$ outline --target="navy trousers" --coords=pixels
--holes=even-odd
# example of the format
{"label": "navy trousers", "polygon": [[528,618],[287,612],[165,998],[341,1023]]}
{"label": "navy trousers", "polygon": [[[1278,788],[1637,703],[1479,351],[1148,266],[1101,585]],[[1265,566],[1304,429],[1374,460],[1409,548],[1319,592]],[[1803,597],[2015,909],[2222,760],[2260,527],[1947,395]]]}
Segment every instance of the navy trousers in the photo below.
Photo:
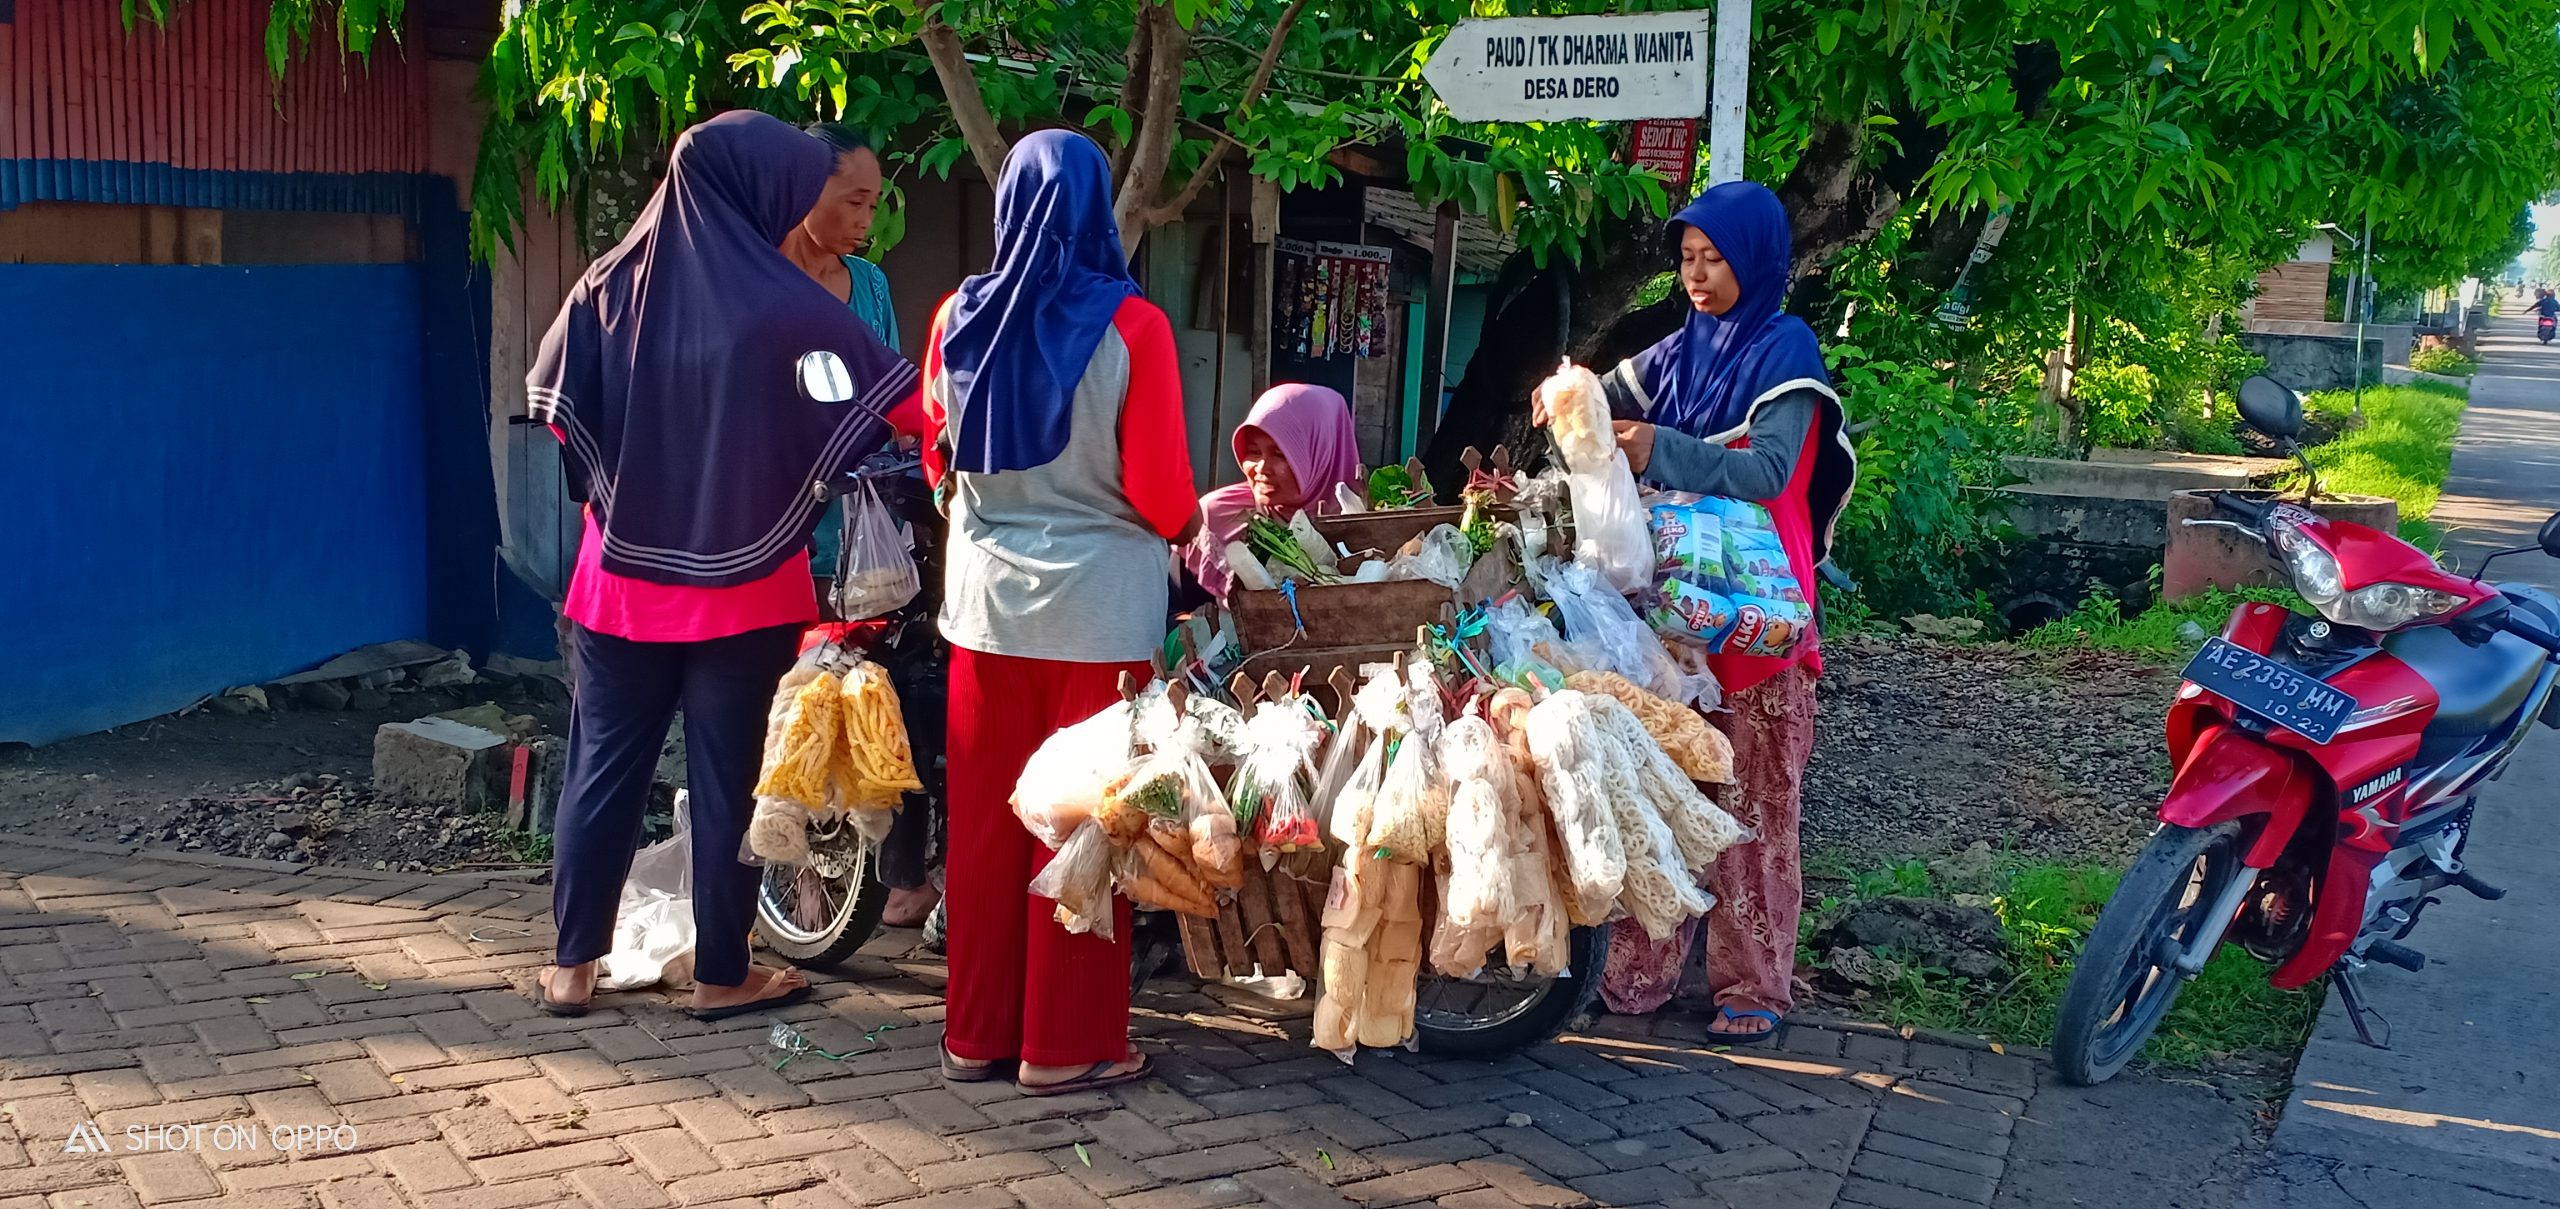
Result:
{"label": "navy trousers", "polygon": [[610,951],[620,893],[639,843],[655,770],[674,714],[682,708],[686,743],[693,909],[697,930],[696,981],[714,986],[740,986],[747,974],[749,933],[761,870],[739,860],[761,762],[767,718],[778,682],[796,661],[802,626],[783,626],[697,643],[636,642],[572,627],[577,674],[563,790],[556,823],[553,901],[559,965],[571,966],[598,959]]}

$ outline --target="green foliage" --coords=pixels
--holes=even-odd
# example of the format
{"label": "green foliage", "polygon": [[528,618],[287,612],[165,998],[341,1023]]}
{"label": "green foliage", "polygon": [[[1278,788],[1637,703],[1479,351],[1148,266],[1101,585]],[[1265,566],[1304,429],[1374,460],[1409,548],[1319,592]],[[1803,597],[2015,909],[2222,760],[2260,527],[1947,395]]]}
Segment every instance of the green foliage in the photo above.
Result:
{"label": "green foliage", "polygon": [[528,831],[508,831],[505,836],[513,850],[517,861],[526,864],[542,864],[550,862],[553,858],[554,834],[547,832]]}
{"label": "green foliage", "polygon": [[2449,346],[2416,350],[2409,355],[2409,368],[2418,372],[2450,376],[2469,377],[2477,370],[2478,362]]}
{"label": "green foliage", "polygon": [[[951,0],[929,5],[867,0],[552,0],[513,11],[492,51],[486,85],[493,105],[483,150],[487,167],[530,166],[538,196],[556,205],[573,197],[587,169],[642,147],[662,147],[673,133],[717,110],[748,105],[795,119],[838,119],[871,131],[894,181],[913,172],[945,177],[971,150],[919,40],[932,20],[947,24],[968,51],[976,96],[1000,128],[1075,123],[1127,163],[1145,137],[1151,88],[1135,35],[1147,10],[1169,11],[1182,28],[1171,136],[1160,180],[1121,179],[1158,193],[1138,200],[1149,207],[1177,193],[1215,153],[1288,191],[1341,182],[1335,152],[1353,144],[1403,148],[1413,189],[1428,205],[1449,199],[1498,223],[1533,251],[1579,255],[1583,236],[1600,219],[1667,212],[1660,178],[1619,162],[1620,133],[1602,124],[1470,125],[1453,122],[1421,81],[1419,69],[1448,27],[1482,7],[1463,0],[1358,0],[1305,10],[1272,50],[1284,16],[1301,10],[1275,0],[1101,0],[1070,6],[1007,0]],[[511,229],[522,208],[515,172],[482,170],[475,191],[475,235],[484,248]],[[1504,7],[1522,15],[1590,10],[1581,0],[1522,0]],[[1264,99],[1243,103],[1265,53],[1277,55]]]}
{"label": "green foliage", "polygon": [[[2112,867],[2004,858],[1989,905],[2000,920],[2014,974],[1997,987],[1911,964],[1865,1006],[1888,1024],[1975,1035],[2010,1044],[2045,1045],[2051,1041],[2056,1010],[2076,955],[2122,872]],[[2267,967],[2233,946],[2225,946],[2187,988],[2145,1051],[2145,1061],[2160,1067],[2211,1069],[2232,1055],[2292,1054],[2306,1041],[2323,997],[2313,990],[2278,991],[2267,984]],[[1885,895],[1940,897],[1939,889],[1923,864],[1915,860],[1854,878],[1850,897],[1828,899],[1805,917],[1802,935],[1807,938],[1854,900]]]}
{"label": "green foliage", "polygon": [[2074,376],[2073,391],[2083,410],[2083,437],[2092,445],[2114,447],[2140,447],[2153,443],[2161,429],[2158,405],[2159,382],[2144,366],[2100,363],[2085,367]]}
{"label": "green foliage", "polygon": [[[2462,387],[2422,382],[2402,386],[2368,387],[2363,393],[2364,420],[2330,441],[2307,450],[2325,492],[2389,497],[2398,500],[2401,536],[2423,546],[2434,547],[2440,536],[2429,521],[2450,468],[2451,453],[2468,396]],[[2307,415],[2337,418],[2353,407],[2354,393],[2342,391],[2310,395],[2306,405]]]}
{"label": "green foliage", "polygon": [[1961,614],[1972,610],[1972,585],[1996,555],[2005,527],[1983,489],[2009,482],[1999,458],[2014,429],[1995,400],[1944,367],[1953,352],[1953,334],[1927,316],[1907,313],[1892,287],[1890,268],[1910,225],[1902,223],[1868,247],[1856,251],[1833,273],[1843,294],[1859,305],[1863,321],[1858,335],[1826,349],[1855,437],[1861,479],[1837,523],[1837,559],[1861,584],[1862,606],[1889,617],[1924,612]]}
{"label": "green foliage", "polygon": [[2286,589],[2250,587],[2234,591],[2214,589],[2175,604],[2157,604],[2128,618],[2121,600],[2111,591],[2095,590],[2071,613],[2026,633],[2021,641],[2031,648],[2090,648],[2138,654],[2166,664],[2183,663],[2202,642],[2201,635],[2219,634],[2235,609],[2245,603],[2270,603],[2308,614],[2309,610],[2298,595]]}

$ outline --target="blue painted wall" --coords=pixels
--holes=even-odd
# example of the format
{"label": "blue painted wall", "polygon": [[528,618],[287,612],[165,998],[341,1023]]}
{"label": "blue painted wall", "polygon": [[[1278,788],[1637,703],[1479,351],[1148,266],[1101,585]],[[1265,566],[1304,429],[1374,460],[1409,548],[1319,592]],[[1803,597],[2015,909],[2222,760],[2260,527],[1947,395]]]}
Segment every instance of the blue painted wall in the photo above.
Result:
{"label": "blue painted wall", "polygon": [[162,714],[227,686],[264,682],[368,643],[426,634],[427,575],[419,268],[408,264],[252,267],[0,265],[0,742],[46,742]]}

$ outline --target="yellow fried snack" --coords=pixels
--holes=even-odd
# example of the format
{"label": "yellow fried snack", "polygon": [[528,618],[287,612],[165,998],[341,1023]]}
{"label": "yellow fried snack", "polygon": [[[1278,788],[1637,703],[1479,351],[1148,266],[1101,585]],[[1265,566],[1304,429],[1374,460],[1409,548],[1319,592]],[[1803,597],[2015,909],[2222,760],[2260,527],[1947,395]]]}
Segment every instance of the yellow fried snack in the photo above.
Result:
{"label": "yellow fried snack", "polygon": [[821,672],[797,689],[784,722],[781,743],[775,746],[755,790],[756,795],[781,797],[813,809],[824,809],[828,802],[828,786],[843,732],[840,678],[830,672]]}
{"label": "yellow fried snack", "polygon": [[1615,698],[1633,712],[1654,739],[1691,780],[1721,785],[1733,781],[1733,752],[1729,739],[1694,710],[1645,690],[1618,673],[1583,671],[1567,676],[1568,688]]}
{"label": "yellow fried snack", "polygon": [[923,788],[914,764],[897,692],[885,668],[871,661],[858,662],[842,681],[844,750],[837,783],[842,787],[844,805],[863,810],[890,810],[900,805],[903,793]]}

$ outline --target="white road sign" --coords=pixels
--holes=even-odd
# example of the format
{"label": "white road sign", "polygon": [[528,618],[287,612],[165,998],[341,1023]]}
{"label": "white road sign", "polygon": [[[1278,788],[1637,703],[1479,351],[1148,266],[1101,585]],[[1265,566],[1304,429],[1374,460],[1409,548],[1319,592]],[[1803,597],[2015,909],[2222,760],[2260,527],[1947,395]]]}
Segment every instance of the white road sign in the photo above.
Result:
{"label": "white road sign", "polygon": [[1425,66],[1424,76],[1455,117],[1463,121],[1627,121],[1652,118],[1696,118],[1707,111],[1711,55],[1708,12],[1694,11],[1545,18],[1495,18],[1458,22]]}

